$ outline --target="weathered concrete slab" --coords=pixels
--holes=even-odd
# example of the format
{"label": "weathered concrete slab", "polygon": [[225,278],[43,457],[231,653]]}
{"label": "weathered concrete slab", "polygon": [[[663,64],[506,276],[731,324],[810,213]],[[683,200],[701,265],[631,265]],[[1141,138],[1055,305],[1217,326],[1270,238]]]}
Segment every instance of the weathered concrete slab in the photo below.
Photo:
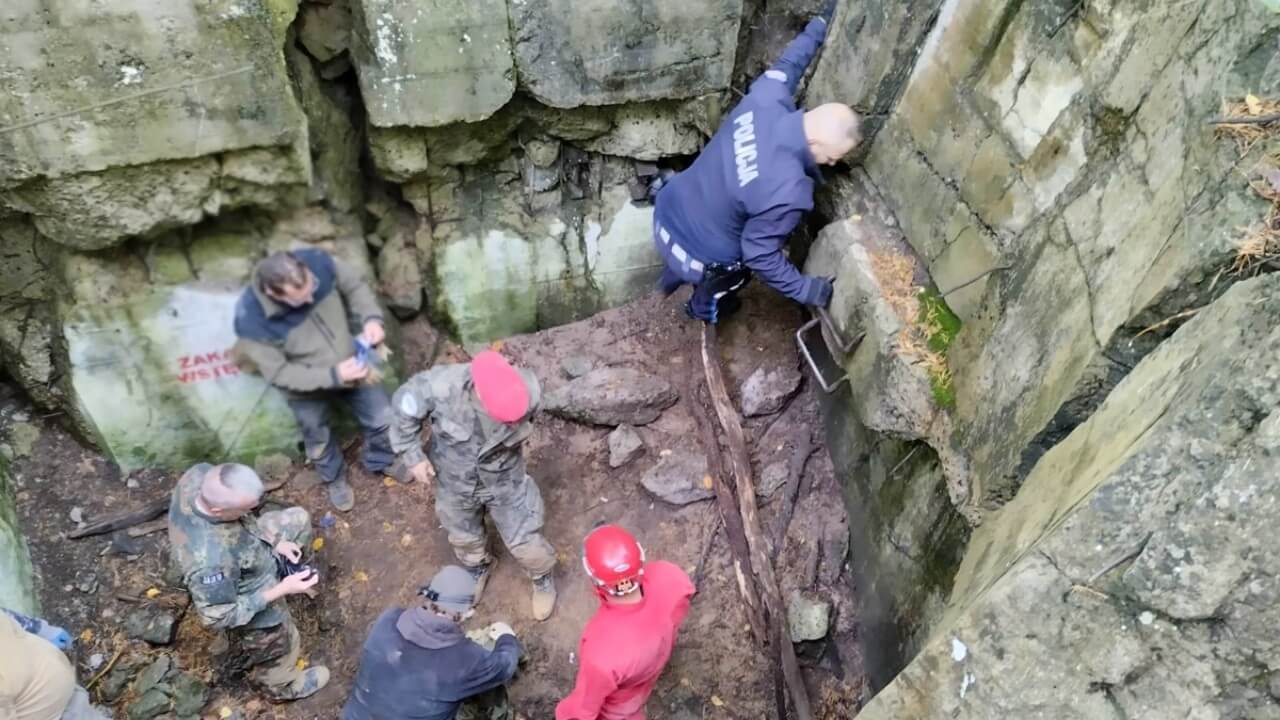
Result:
{"label": "weathered concrete slab", "polygon": [[[1059,718],[1166,717],[1268,717],[1278,709],[1266,691],[1254,692],[1261,670],[1280,660],[1280,646],[1270,629],[1280,620],[1280,560],[1265,547],[1280,517],[1276,450],[1280,445],[1280,398],[1274,382],[1280,375],[1280,278],[1267,276],[1237,285],[1141,362],[1088,421],[1040,460],[1016,496],[976,531],[961,567],[947,613],[922,653],[859,715],[859,719],[1031,717],[1037,714]],[[1033,665],[1036,680],[1021,674]]]}
{"label": "weathered concrete slab", "polygon": [[556,108],[613,104],[656,99],[693,97],[727,88],[731,78],[743,4],[741,0],[619,2],[615,0],[521,0],[510,4],[511,24],[515,39],[514,52],[522,89],[541,102]]}
{"label": "weathered concrete slab", "polygon": [[488,117],[509,101],[516,87],[506,0],[439,0],[429,3],[406,3],[395,0],[353,0],[354,35],[352,51],[370,123],[377,127],[405,126],[434,127],[456,122],[474,122]]}
{"label": "weathered concrete slab", "polygon": [[282,52],[286,29],[297,7],[287,0],[125,0],[104,4],[71,0],[17,0],[0,8],[0,74],[7,89],[0,96],[0,188],[38,177],[59,177],[129,165],[189,158],[239,149],[291,145],[305,129],[305,120],[292,94]]}

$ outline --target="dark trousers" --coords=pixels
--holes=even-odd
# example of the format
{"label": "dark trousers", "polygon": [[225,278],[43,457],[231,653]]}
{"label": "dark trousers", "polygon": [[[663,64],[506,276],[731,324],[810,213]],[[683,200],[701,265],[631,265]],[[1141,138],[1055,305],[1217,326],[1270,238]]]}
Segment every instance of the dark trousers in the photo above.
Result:
{"label": "dark trousers", "polygon": [[388,436],[388,428],[391,417],[390,401],[385,389],[379,384],[362,385],[353,388],[290,397],[288,402],[300,427],[307,456],[325,482],[333,482],[343,476],[343,465],[340,445],[331,431],[328,420],[330,402],[343,402],[350,408],[362,430],[364,438],[361,461],[364,467],[371,472],[379,472],[389,468],[395,459]]}
{"label": "dark trousers", "polygon": [[692,284],[694,289],[687,306],[689,314],[696,319],[713,324],[717,323],[737,308],[739,302],[736,296],[748,283],[751,276],[749,271],[742,269],[734,272],[720,273],[714,268],[710,268],[695,280],[687,280],[684,273],[666,266],[660,278],[659,285],[665,295],[669,295],[684,284]]}

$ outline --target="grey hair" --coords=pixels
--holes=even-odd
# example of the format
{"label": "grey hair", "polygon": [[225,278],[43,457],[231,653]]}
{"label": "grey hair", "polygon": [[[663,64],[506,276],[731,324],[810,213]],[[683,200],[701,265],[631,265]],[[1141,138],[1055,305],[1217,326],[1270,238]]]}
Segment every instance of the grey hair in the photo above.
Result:
{"label": "grey hair", "polygon": [[259,264],[257,274],[258,280],[263,288],[277,293],[288,287],[298,287],[305,284],[307,275],[307,266],[297,255],[289,251],[279,251],[270,255]]}
{"label": "grey hair", "polygon": [[259,501],[265,492],[262,480],[252,468],[239,463],[226,463],[214,467],[206,477],[201,494],[208,505],[219,509],[246,505],[246,501]]}

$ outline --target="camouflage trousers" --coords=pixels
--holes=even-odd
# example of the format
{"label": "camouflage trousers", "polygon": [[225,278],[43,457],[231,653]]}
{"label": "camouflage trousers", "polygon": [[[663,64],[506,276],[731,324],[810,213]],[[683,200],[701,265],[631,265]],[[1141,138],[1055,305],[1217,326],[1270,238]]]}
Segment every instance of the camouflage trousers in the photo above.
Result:
{"label": "camouflage trousers", "polygon": [[457,712],[454,720],[514,720],[515,714],[510,703],[506,687],[499,686],[467,700],[462,703]]}
{"label": "camouflage trousers", "polygon": [[[250,682],[267,695],[280,699],[289,699],[304,691],[304,673],[296,666],[300,655],[300,636],[286,605],[282,599],[278,603],[285,616],[282,623],[273,627],[257,629],[239,628],[231,630],[228,637],[232,645],[230,669],[234,675],[247,675]],[[311,539],[311,526],[309,514],[299,506],[262,513],[257,520],[258,527],[269,536],[289,540],[298,544],[305,553],[309,552]]]}
{"label": "camouflage trousers", "polygon": [[484,517],[487,511],[506,547],[531,577],[535,579],[550,573],[556,563],[555,549],[543,536],[544,507],[539,488],[531,477],[524,475],[498,496],[482,482],[476,472],[472,471],[459,478],[439,478],[435,507],[437,518],[446,531],[457,558],[465,566],[474,567],[491,561]]}

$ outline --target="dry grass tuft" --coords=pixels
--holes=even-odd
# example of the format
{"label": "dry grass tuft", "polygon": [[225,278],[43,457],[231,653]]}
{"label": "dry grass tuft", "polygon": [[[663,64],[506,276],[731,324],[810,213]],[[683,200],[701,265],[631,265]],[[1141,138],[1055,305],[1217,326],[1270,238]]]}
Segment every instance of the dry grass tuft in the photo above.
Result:
{"label": "dry grass tuft", "polygon": [[1241,229],[1243,236],[1237,243],[1236,255],[1231,267],[1231,273],[1238,275],[1254,275],[1265,265],[1280,258],[1280,202],[1274,202],[1266,218],[1260,223]]}
{"label": "dry grass tuft", "polygon": [[[1238,101],[1223,100],[1222,116],[1223,122],[1215,122],[1217,135],[1233,140],[1242,154],[1248,152],[1256,143],[1270,137],[1280,134],[1280,100],[1272,98],[1260,98],[1250,95]],[[1277,119],[1260,122],[1256,119],[1273,116]],[[1229,122],[1238,118],[1241,122]]]}

